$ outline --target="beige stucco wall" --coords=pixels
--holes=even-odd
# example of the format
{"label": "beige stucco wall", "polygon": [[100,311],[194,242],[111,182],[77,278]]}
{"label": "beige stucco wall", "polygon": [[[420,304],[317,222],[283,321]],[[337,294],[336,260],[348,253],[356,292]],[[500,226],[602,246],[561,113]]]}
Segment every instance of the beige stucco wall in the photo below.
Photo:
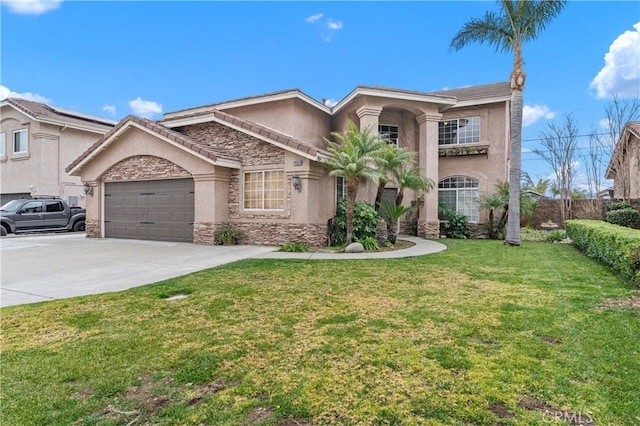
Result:
{"label": "beige stucco wall", "polygon": [[[3,194],[20,193],[29,193],[33,196],[56,196],[69,201],[70,196],[76,196],[80,206],[84,206],[84,201],[82,197],[82,182],[79,177],[67,175],[64,168],[93,144],[96,140],[100,138],[101,134],[72,129],[30,120],[27,116],[8,106],[3,106],[1,111],[0,132],[5,134],[6,145],[5,149],[6,155],[0,158],[0,190]],[[22,129],[28,129],[28,154],[13,154],[13,132]]]}
{"label": "beige stucco wall", "polygon": [[[624,142],[625,146],[623,162],[623,167],[616,174],[614,181],[614,198],[623,199],[623,198],[636,199],[640,199],[640,140],[629,132],[628,139]],[[628,198],[625,193],[625,192],[628,192]]]}
{"label": "beige stucco wall", "polygon": [[239,118],[254,122],[273,129],[320,149],[325,147],[324,138],[329,136],[331,129],[331,115],[297,98],[283,100],[226,109],[223,111]]}

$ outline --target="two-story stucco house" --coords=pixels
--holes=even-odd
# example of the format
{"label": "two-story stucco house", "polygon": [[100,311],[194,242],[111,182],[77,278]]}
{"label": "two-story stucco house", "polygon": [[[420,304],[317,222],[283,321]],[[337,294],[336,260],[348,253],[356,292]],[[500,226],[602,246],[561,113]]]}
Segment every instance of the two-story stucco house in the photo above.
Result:
{"label": "two-story stucco house", "polygon": [[82,198],[82,183],[79,177],[71,176],[65,172],[65,167],[114,126],[114,121],[88,115],[27,100],[10,98],[0,102],[0,185],[1,205],[12,199],[40,196],[55,196],[65,199],[72,205],[84,205]]}
{"label": "two-story stucco house", "polygon": [[[419,211],[418,234],[427,237],[437,237],[439,233],[438,202],[445,202],[467,216],[472,223],[482,223],[484,215],[479,208],[479,195],[494,192],[496,183],[507,181],[510,89],[508,82],[437,92],[421,92],[360,85],[331,108],[296,89],[283,91],[167,113],[157,122],[131,116],[125,118],[70,165],[66,170],[92,186],[92,195],[87,197],[87,234],[91,237],[139,238],[212,244],[215,228],[229,222],[244,232],[243,242],[275,245],[290,241],[325,245],[327,220],[334,215],[337,202],[344,192],[342,180],[329,176],[321,161],[326,154],[324,138],[329,138],[332,131],[344,132],[350,119],[362,129],[386,134],[391,141],[416,153],[418,162],[425,175],[438,185],[426,195]],[[365,185],[358,197],[371,203],[375,196],[375,185]],[[408,193],[404,198],[409,204],[416,196]]]}
{"label": "two-story stucco house", "polygon": [[640,122],[627,122],[616,145],[608,166],[605,177],[614,180],[614,190],[613,197],[619,199],[640,199]]}

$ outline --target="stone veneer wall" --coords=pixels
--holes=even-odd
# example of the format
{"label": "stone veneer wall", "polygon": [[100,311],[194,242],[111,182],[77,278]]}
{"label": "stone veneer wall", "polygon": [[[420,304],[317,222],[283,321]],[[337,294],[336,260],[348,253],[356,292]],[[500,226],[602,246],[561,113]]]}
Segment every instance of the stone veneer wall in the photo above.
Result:
{"label": "stone veneer wall", "polygon": [[101,234],[100,225],[99,221],[95,220],[88,220],[85,222],[86,232],[86,237],[91,238],[100,238]]}
{"label": "stone veneer wall", "polygon": [[[317,247],[326,246],[326,224],[284,223],[254,221],[256,222],[231,222],[229,223],[244,233],[239,241],[240,244],[249,244],[278,246],[288,242],[304,243],[310,246]],[[223,223],[204,223],[194,225],[194,243],[211,245],[215,244],[214,237],[215,230]]]}
{"label": "stone veneer wall", "polygon": [[243,231],[243,235],[240,242],[244,244],[271,245],[281,245],[288,242],[300,243],[304,243],[314,247],[326,246],[327,242],[327,224],[289,223],[259,222],[232,222],[232,225]]}
{"label": "stone veneer wall", "polygon": [[143,180],[169,178],[186,178],[191,177],[190,173],[181,167],[168,160],[153,156],[143,155],[141,156],[134,156],[121,161],[112,166],[102,175],[101,180],[106,181]]}
{"label": "stone veneer wall", "polygon": [[418,223],[418,236],[425,238],[431,238],[435,239],[439,238],[440,232],[440,220],[431,221],[427,221],[421,220]]}

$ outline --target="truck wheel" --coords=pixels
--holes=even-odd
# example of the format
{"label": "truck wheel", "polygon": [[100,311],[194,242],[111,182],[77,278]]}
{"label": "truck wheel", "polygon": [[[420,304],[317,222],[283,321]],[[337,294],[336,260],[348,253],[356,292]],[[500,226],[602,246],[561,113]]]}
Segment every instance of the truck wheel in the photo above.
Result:
{"label": "truck wheel", "polygon": [[0,226],[0,236],[5,237],[3,236],[7,236],[7,231],[5,227],[1,225]]}
{"label": "truck wheel", "polygon": [[72,229],[74,233],[75,232],[84,232],[85,230],[85,222],[83,221],[79,221],[74,224]]}

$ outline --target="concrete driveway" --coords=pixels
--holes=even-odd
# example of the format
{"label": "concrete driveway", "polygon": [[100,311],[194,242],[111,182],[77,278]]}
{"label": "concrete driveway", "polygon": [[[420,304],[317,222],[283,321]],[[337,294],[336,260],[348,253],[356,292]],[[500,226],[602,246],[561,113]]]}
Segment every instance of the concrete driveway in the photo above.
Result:
{"label": "concrete driveway", "polygon": [[32,303],[78,296],[118,291],[151,283],[266,253],[278,249],[273,247],[241,245],[237,246],[209,246],[181,243],[112,239],[89,239],[82,233],[66,233],[43,235],[11,236],[0,239],[1,290],[0,307]]}

